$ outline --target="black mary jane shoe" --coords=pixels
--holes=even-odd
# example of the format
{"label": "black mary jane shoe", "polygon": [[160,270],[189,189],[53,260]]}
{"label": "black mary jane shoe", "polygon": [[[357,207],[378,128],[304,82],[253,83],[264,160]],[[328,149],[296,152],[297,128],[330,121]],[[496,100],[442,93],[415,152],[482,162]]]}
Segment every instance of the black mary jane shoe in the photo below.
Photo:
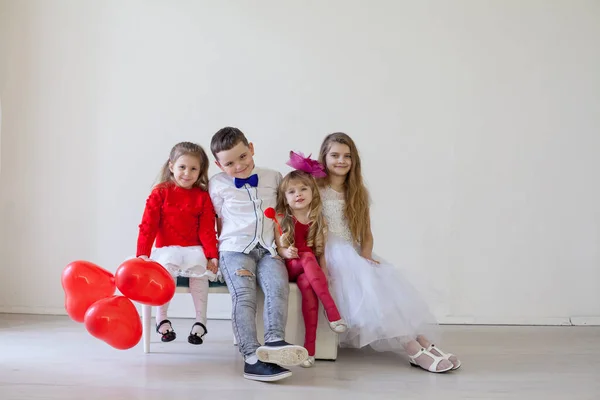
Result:
{"label": "black mary jane shoe", "polygon": [[[196,322],[192,327],[192,331],[191,329],[190,334],[188,337],[188,342],[191,344],[195,345],[199,345],[203,343],[203,339],[202,339],[207,333],[207,329],[205,325],[199,322]],[[193,332],[193,328],[196,326],[200,326],[204,331],[201,335],[197,335],[199,334]]]}
{"label": "black mary jane shoe", "polygon": [[[168,320],[163,320],[157,325],[156,329],[157,333],[161,334],[161,341],[164,342],[170,342],[176,339],[176,335],[175,331],[172,328],[172,323]],[[166,332],[162,333],[159,331],[162,325],[164,325],[165,324],[169,324],[170,328]]]}

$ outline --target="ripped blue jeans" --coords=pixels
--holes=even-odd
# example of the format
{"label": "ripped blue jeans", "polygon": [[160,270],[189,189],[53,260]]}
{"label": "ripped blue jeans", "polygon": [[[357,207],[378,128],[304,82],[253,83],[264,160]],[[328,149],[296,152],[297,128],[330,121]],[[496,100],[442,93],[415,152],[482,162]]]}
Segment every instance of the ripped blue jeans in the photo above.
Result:
{"label": "ripped blue jeans", "polygon": [[264,322],[265,342],[284,340],[287,319],[289,287],[288,274],[284,263],[279,259],[273,258],[269,252],[261,246],[257,246],[248,254],[238,252],[224,251],[220,252],[219,265],[232,299],[232,321],[233,331],[244,359],[254,354],[260,345],[257,338],[256,320],[257,298],[257,281],[265,296],[264,311]]}

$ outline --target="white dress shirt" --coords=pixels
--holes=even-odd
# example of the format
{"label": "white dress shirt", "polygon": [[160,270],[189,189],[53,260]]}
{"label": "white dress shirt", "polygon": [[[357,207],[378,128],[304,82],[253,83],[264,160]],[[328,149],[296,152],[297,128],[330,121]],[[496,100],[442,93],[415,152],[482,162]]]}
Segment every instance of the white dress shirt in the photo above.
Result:
{"label": "white dress shirt", "polygon": [[251,174],[258,174],[258,187],[251,187],[248,183],[238,190],[234,183],[234,178],[222,172],[211,177],[209,184],[209,192],[215,211],[221,222],[221,232],[219,238],[219,251],[230,251],[248,253],[259,243],[273,255],[277,255],[276,250],[274,232],[274,222],[264,216],[265,209],[276,206],[278,186],[282,179],[281,173],[270,169],[254,168]]}

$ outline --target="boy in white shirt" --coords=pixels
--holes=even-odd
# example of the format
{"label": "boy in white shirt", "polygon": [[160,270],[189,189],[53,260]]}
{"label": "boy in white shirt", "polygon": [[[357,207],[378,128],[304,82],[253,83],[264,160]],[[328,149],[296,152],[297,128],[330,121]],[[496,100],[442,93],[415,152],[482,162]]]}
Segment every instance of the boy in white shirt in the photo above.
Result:
{"label": "boy in white shirt", "polygon": [[[281,259],[277,256],[273,222],[264,216],[264,209],[276,206],[277,192],[282,176],[278,171],[254,167],[254,147],[238,128],[225,127],[213,135],[211,142],[211,150],[216,159],[216,163],[223,172],[212,177],[209,182],[209,193],[218,217],[219,247],[219,266],[232,297],[232,325],[240,350],[245,359],[244,378],[262,381],[276,381],[289,377],[293,373],[280,365],[289,366],[298,365],[308,358],[308,351],[301,346],[291,345],[284,341],[287,317],[289,286],[287,270]],[[257,281],[265,296],[265,345],[261,347],[257,339],[256,318]]]}

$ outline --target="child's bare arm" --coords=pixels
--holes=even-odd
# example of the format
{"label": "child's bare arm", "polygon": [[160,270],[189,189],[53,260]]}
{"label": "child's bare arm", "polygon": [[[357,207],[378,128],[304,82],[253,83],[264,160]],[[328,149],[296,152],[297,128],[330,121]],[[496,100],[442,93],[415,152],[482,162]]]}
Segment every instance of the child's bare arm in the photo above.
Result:
{"label": "child's bare arm", "polygon": [[281,235],[278,228],[277,229],[277,225],[274,230],[275,232],[275,237],[277,249],[278,254],[285,259],[289,259],[298,258],[298,253],[297,249],[293,246],[285,247],[282,244]]}
{"label": "child's bare arm", "polygon": [[374,242],[372,233],[370,228],[369,226],[368,231],[368,232],[365,238],[363,238],[361,245],[361,256],[368,260],[377,264],[379,264],[379,262],[373,259],[372,256],[373,246]]}

